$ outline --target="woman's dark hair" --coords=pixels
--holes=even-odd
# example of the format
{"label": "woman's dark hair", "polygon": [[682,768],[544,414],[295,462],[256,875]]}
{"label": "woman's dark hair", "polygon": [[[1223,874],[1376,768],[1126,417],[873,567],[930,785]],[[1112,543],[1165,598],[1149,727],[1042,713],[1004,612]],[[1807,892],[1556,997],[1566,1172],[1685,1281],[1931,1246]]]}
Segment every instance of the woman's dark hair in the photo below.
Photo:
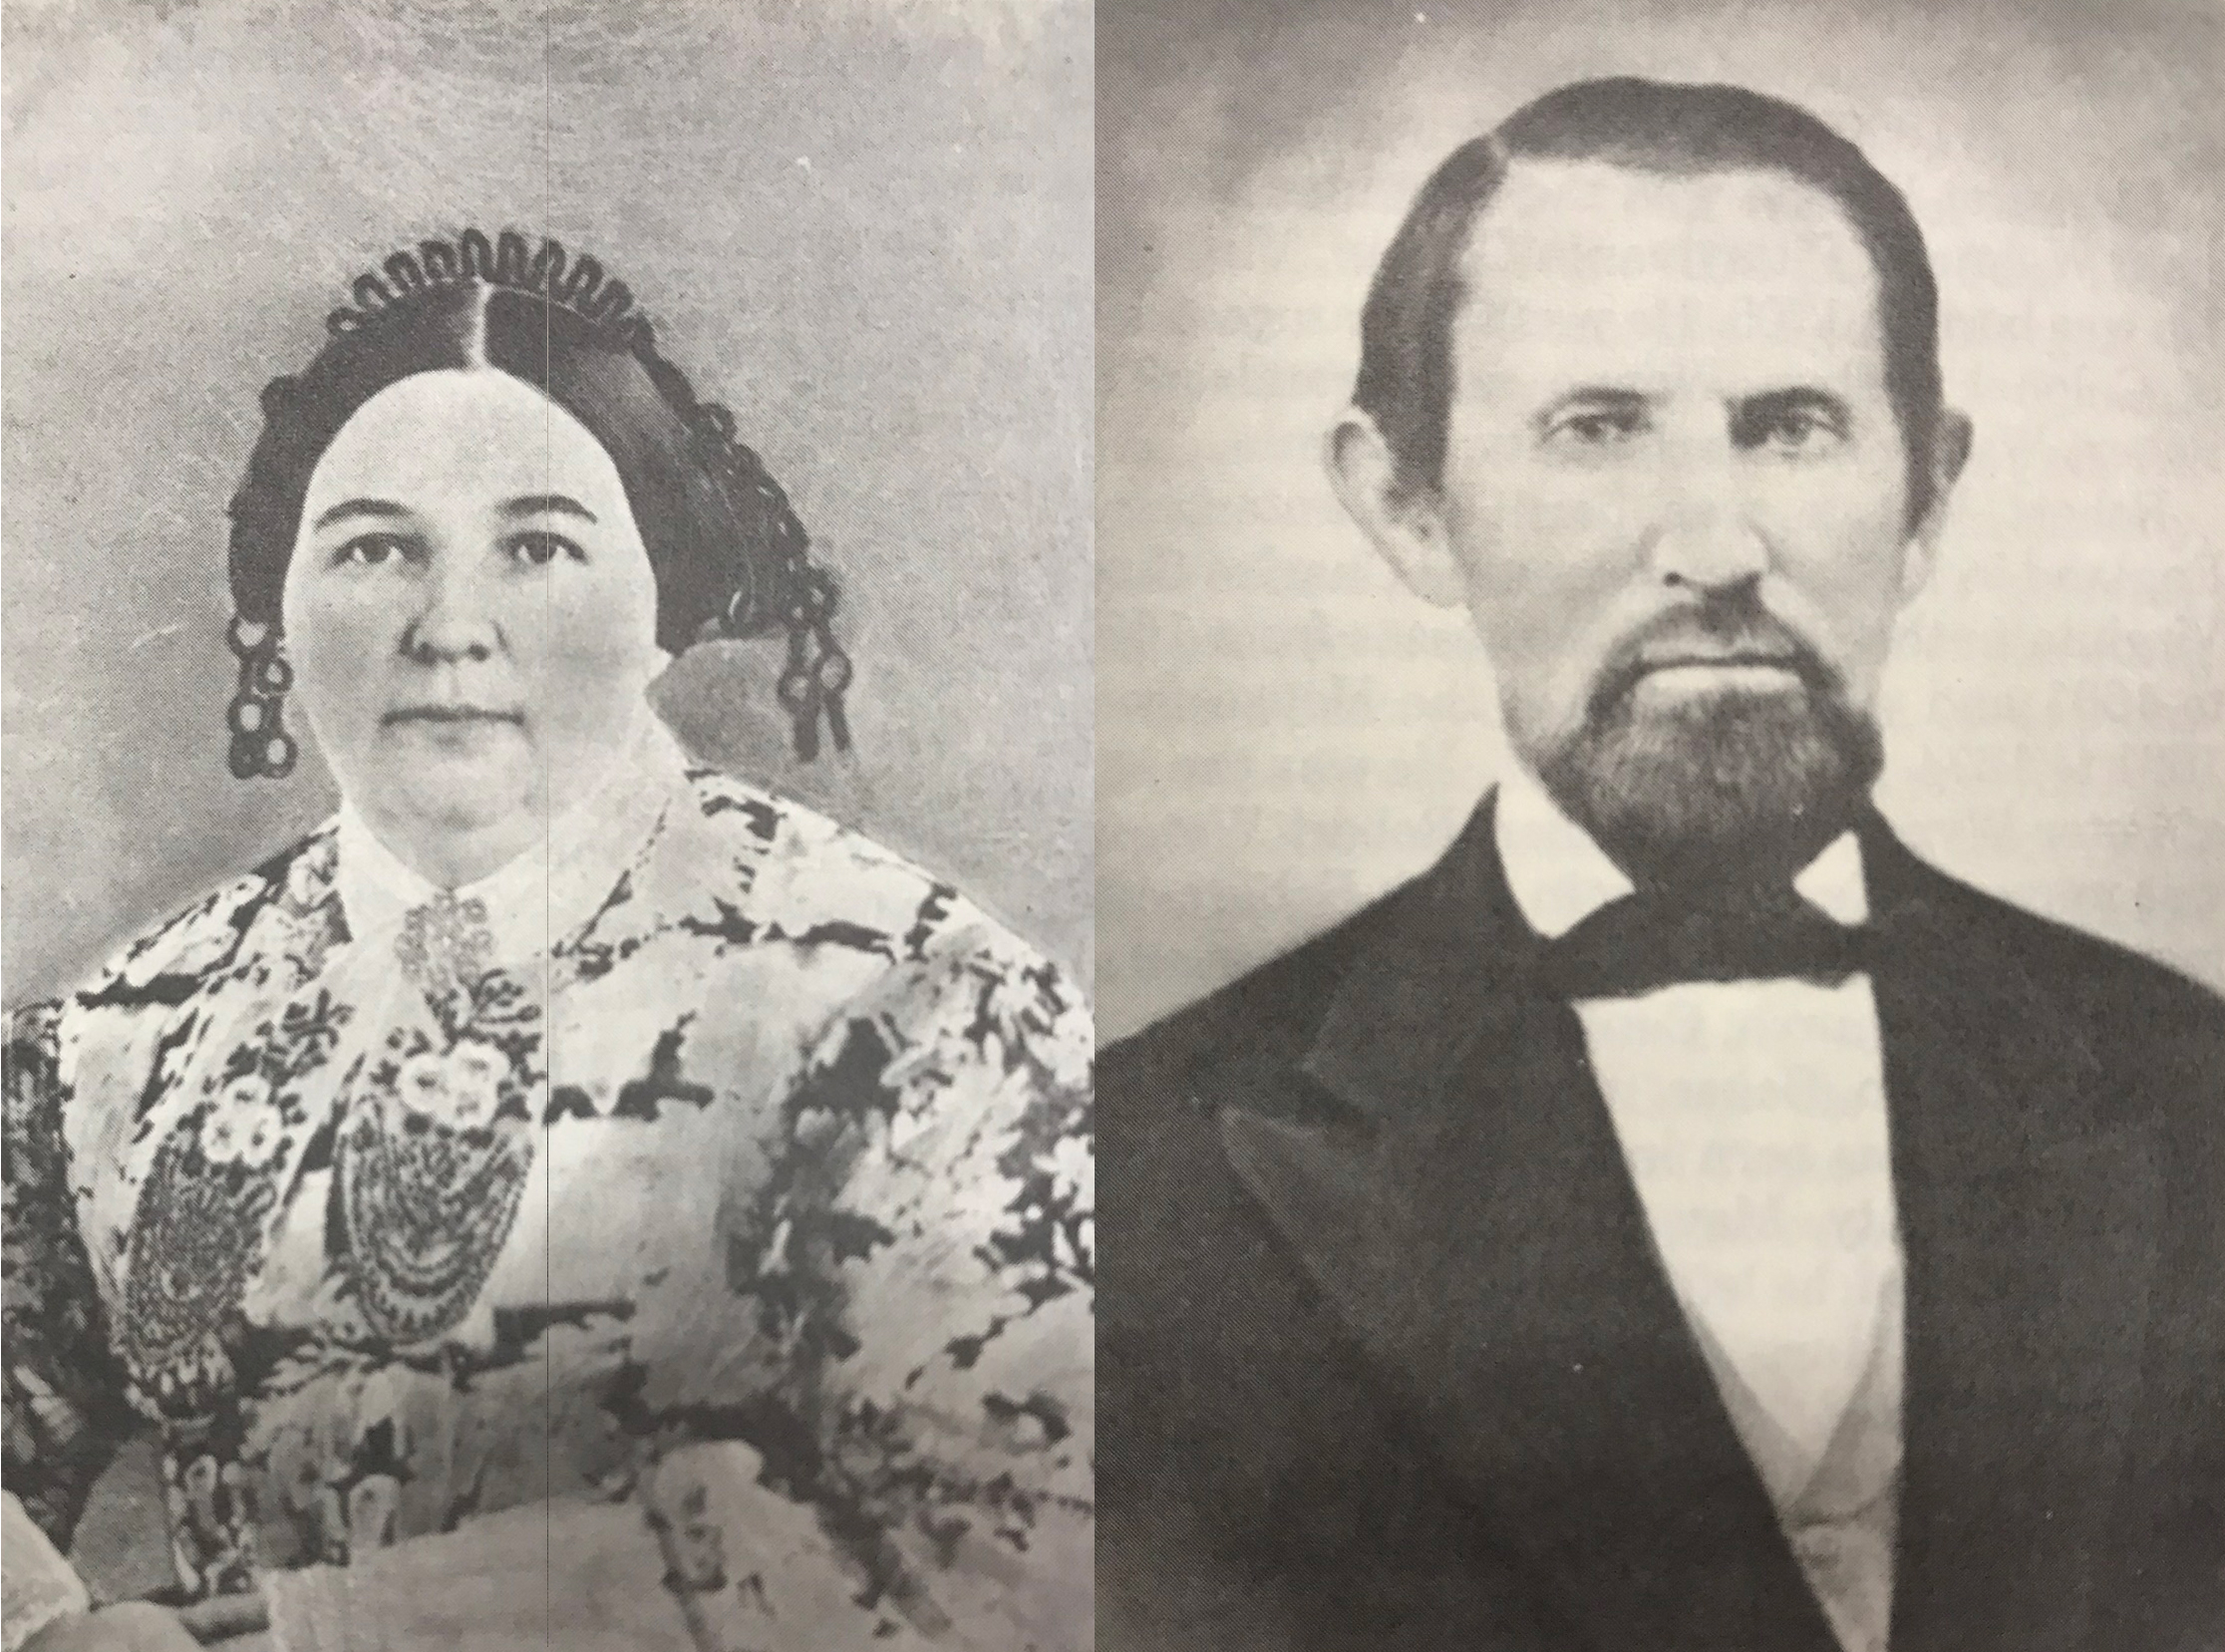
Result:
{"label": "woman's dark hair", "polygon": [[328,317],[329,341],[302,373],[273,380],[261,394],[264,424],[230,507],[229,582],[237,613],[229,637],[242,669],[232,715],[234,773],[284,773],[293,763],[292,741],[278,728],[278,703],[292,676],[279,650],[284,586],[311,473],[343,426],[374,395],[406,377],[442,369],[491,366],[532,385],[577,419],[612,457],[642,536],[657,586],[657,641],[675,654],[709,637],[789,636],[789,659],[779,687],[802,756],[814,756],[822,716],[839,750],[849,743],[841,702],[851,671],[829,628],[838,593],[832,577],[809,560],[806,531],[755,452],[737,442],[728,409],[697,400],[685,375],[656,351],[652,326],[632,306],[631,292],[590,257],[569,258],[559,242],[473,230],[397,253],[353,283],[351,303]]}
{"label": "woman's dark hair", "polygon": [[1362,359],[1353,401],[1382,429],[1404,488],[1425,493],[1440,486],[1454,382],[1450,335],[1465,292],[1460,265],[1476,223],[1517,160],[1596,162],[1672,177],[1744,171],[1773,171],[1815,188],[1840,206],[1877,269],[1887,385],[1908,459],[1909,518],[1918,519],[1932,502],[1931,454],[1942,412],[1936,286],[1922,233],[1902,194],[1855,146],[1809,113],[1789,103],[1734,86],[1667,84],[1621,77],[1569,85],[1525,105],[1492,133],[1456,149],[1425,183],[1377,270],[1362,316]]}

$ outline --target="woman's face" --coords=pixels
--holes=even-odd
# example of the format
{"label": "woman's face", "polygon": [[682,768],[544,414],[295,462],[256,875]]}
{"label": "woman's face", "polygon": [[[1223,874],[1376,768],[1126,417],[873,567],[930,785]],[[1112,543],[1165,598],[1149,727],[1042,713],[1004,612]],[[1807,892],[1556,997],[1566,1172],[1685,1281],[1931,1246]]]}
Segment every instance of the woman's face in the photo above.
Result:
{"label": "woman's face", "polygon": [[400,380],[365,403],[339,432],[311,477],[284,593],[284,629],[307,719],[344,793],[383,837],[421,870],[475,876],[525,848],[629,734],[663,657],[656,645],[656,589],[652,570],[614,463],[582,424],[530,386],[498,370],[442,370]]}

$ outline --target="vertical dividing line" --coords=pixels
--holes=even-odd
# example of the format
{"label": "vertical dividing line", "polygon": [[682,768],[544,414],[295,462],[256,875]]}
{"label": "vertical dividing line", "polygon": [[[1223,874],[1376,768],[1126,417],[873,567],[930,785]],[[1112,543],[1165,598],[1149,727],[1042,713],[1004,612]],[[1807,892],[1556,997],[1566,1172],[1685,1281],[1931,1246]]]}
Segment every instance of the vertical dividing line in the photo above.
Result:
{"label": "vertical dividing line", "polygon": [[[554,1160],[550,1104],[557,1058],[557,1040],[553,1009],[552,863],[553,859],[551,779],[545,750],[540,763],[544,829],[543,1013],[544,1061],[541,1157],[544,1179],[544,1644],[553,1646],[553,1506],[554,1485],[553,1261],[556,1235],[553,1213]],[[543,145],[544,198],[539,231],[546,236],[553,224],[553,0],[543,0]],[[552,372],[552,319],[547,303],[543,306],[544,481],[553,493],[553,401],[549,401]],[[545,666],[553,633],[553,582],[543,582],[544,602],[542,657]]]}

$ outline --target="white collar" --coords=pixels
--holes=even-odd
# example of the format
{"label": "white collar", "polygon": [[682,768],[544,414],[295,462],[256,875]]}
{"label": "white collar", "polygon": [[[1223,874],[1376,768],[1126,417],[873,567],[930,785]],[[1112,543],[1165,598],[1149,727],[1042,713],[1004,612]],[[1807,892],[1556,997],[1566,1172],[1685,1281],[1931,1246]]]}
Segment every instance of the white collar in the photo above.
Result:
{"label": "white collar", "polygon": [[542,840],[475,882],[445,891],[401,860],[371,827],[351,801],[344,801],[336,822],[336,885],[352,936],[358,941],[400,925],[411,910],[447,895],[483,903],[497,959],[516,960],[542,950],[551,938],[586,918],[609,891],[676,792],[684,787],[687,759],[670,732],[645,706],[639,726],[609,765],[602,780],[555,817]]}
{"label": "white collar", "polygon": [[[1524,765],[1510,763],[1499,787],[1494,822],[1498,849],[1514,899],[1531,928],[1547,939],[1559,936],[1602,905],[1633,892],[1634,885],[1598,844],[1560,810]],[[1869,912],[1858,838],[1849,830],[1829,843],[1792,881],[1799,894],[1842,923],[1861,923]]]}

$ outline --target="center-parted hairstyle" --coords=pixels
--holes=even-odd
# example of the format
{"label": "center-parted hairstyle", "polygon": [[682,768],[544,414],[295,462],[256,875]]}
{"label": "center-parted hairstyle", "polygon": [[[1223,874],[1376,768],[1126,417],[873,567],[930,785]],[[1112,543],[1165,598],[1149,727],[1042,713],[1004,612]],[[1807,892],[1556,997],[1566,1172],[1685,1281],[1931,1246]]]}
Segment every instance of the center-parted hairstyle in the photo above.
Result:
{"label": "center-parted hairstyle", "polygon": [[821,719],[838,750],[849,745],[843,702],[852,668],[830,632],[838,592],[832,576],[809,560],[807,533],[755,451],[739,443],[727,408],[697,400],[686,377],[657,351],[651,323],[633,308],[632,294],[589,256],[570,259],[559,242],[467,229],[452,241],[425,240],[352,283],[351,302],[328,316],[329,340],[304,371],[272,381],[261,394],[264,424],[230,507],[229,583],[236,610],[228,638],[241,667],[230,713],[232,771],[243,778],[288,773],[297,753],[279,718],[292,670],[281,651],[283,591],[310,477],[341,428],[372,396],[406,377],[441,369],[493,368],[534,386],[579,421],[613,458],[656,579],[658,643],[675,654],[708,639],[788,635],[788,659],[778,687],[802,758],[816,756]]}
{"label": "center-parted hairstyle", "polygon": [[1942,413],[1936,286],[1924,239],[1904,196],[1853,144],[1798,106],[1741,88],[1616,78],[1572,84],[1537,98],[1487,135],[1456,149],[1424,184],[1378,268],[1362,316],[1362,358],[1353,403],[1375,420],[1392,453],[1401,487],[1423,494],[1440,486],[1456,375],[1450,350],[1454,323],[1466,292],[1460,265],[1477,223],[1513,165],[1522,161],[1593,162],[1674,177],[1757,170],[1782,174],[1821,192],[1839,205],[1877,270],[1886,382],[1907,456],[1909,519],[1913,524],[1933,502],[1932,452]]}

